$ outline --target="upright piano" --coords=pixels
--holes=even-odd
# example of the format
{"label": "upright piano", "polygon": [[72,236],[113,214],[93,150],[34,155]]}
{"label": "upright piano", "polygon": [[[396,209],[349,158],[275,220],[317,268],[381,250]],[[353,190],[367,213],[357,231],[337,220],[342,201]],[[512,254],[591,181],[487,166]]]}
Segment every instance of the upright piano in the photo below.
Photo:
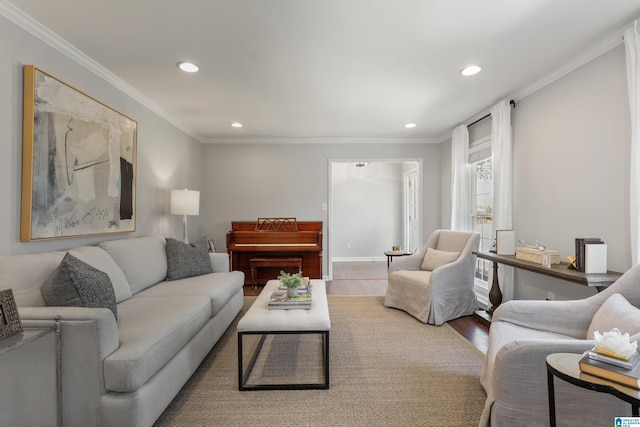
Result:
{"label": "upright piano", "polygon": [[[253,258],[302,258],[302,275],[315,279],[322,279],[322,221],[298,221],[294,218],[258,218],[258,221],[232,221],[231,229],[226,236],[226,243],[229,256],[231,269],[245,272],[245,285],[252,284],[249,260]],[[277,278],[281,270],[296,273],[295,268],[282,268],[275,266],[267,268],[261,268],[257,275],[257,283],[264,284],[267,280]]]}

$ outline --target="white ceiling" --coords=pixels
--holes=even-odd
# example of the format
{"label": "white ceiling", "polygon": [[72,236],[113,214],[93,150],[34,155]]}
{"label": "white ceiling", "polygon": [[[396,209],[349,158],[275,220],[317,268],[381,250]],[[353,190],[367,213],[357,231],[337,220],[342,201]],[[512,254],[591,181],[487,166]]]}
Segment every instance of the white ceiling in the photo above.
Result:
{"label": "white ceiling", "polygon": [[[472,118],[500,100],[518,93],[575,62],[603,41],[615,37],[618,44],[622,29],[640,15],[640,2],[631,0],[158,0],[118,0],[98,1],[76,0],[8,0],[156,104],[187,131],[205,143],[228,138],[413,138],[435,142],[450,134],[451,128]],[[200,65],[200,73],[184,74],[175,64],[186,59]],[[474,77],[461,77],[458,70],[471,63],[479,64],[484,70]],[[234,120],[245,124],[240,130],[229,126]],[[408,121],[418,124],[414,129],[403,128]]]}

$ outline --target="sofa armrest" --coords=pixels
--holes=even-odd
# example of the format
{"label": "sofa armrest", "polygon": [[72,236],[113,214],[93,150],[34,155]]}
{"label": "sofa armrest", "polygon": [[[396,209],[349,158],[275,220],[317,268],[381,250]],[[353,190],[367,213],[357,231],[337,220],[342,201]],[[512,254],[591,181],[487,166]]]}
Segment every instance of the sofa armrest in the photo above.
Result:
{"label": "sofa armrest", "polygon": [[52,326],[54,317],[61,316],[61,356],[62,394],[64,425],[100,425],[100,413],[101,397],[104,392],[103,360],[120,346],[117,323],[111,311],[104,308],[60,307],[17,307],[23,326]]}
{"label": "sofa armrest", "polygon": [[228,254],[224,253],[209,253],[210,259],[211,259],[212,267],[214,273],[221,272],[229,272],[229,258]]}
{"label": "sofa armrest", "polygon": [[511,341],[503,346],[498,352],[494,360],[486,360],[482,375],[481,381],[487,393],[487,401],[480,425],[488,425],[489,408],[497,401],[501,408],[508,408],[509,418],[520,416],[526,418],[530,425],[544,425],[548,420],[548,405],[546,356],[555,353],[575,353],[580,354],[593,347],[593,341],[569,339],[550,340],[524,339]]}
{"label": "sofa armrest", "polygon": [[585,339],[591,320],[600,306],[595,299],[588,299],[565,301],[519,300],[512,300],[500,305],[493,314],[492,322],[503,321],[534,329],[552,332],[580,339]]}

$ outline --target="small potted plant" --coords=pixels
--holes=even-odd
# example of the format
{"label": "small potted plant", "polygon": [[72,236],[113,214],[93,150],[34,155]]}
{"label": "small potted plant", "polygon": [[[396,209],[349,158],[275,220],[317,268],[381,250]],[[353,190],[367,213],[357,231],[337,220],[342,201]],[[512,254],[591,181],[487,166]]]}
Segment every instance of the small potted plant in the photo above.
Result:
{"label": "small potted plant", "polygon": [[278,278],[282,285],[287,288],[287,297],[292,298],[297,297],[297,293],[298,289],[302,282],[302,272],[291,274],[281,270],[280,274]]}

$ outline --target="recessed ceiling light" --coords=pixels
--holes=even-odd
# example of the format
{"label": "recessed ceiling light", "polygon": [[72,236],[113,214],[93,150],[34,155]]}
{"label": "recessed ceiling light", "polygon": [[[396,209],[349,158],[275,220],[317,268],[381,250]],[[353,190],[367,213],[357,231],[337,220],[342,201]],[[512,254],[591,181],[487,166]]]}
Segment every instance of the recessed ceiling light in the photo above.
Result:
{"label": "recessed ceiling light", "polygon": [[480,72],[481,71],[481,67],[476,65],[469,65],[461,70],[460,73],[464,76],[471,76],[476,74]]}
{"label": "recessed ceiling light", "polygon": [[238,122],[235,122],[231,123],[231,126],[235,128],[242,128],[243,126],[243,124]]}
{"label": "recessed ceiling light", "polygon": [[178,62],[178,67],[182,70],[186,72],[193,73],[197,72],[200,68],[198,66],[192,63],[188,62],[180,62],[179,64]]}
{"label": "recessed ceiling light", "polygon": [[414,123],[408,123],[403,126],[406,128],[412,128],[416,127],[416,124]]}

